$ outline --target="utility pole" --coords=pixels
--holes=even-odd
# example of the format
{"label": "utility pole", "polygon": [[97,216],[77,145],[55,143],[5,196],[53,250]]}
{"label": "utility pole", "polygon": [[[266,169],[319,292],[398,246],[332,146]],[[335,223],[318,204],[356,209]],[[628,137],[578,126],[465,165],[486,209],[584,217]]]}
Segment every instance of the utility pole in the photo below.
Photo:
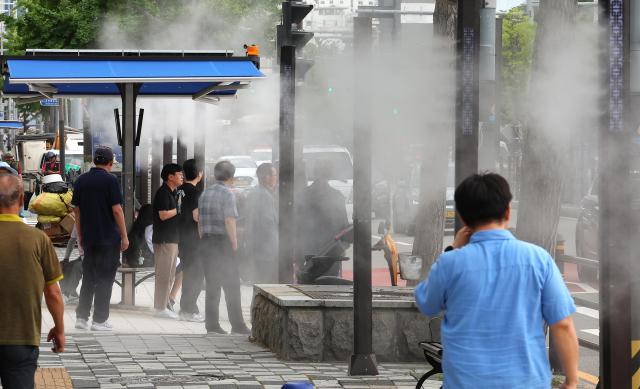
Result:
{"label": "utility pole", "polygon": [[60,98],[59,100],[58,115],[58,139],[59,155],[58,159],[61,167],[61,175],[63,180],[66,180],[65,162],[66,162],[65,152],[66,147],[65,130],[65,104],[64,99]]}

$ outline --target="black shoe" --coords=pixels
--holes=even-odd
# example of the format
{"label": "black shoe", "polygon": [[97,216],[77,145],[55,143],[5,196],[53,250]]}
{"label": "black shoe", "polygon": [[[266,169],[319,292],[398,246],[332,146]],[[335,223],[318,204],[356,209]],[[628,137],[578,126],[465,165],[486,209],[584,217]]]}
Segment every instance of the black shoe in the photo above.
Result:
{"label": "black shoe", "polygon": [[249,335],[251,334],[251,330],[245,325],[240,326],[242,327],[232,327],[231,332],[232,334]]}
{"label": "black shoe", "polygon": [[223,329],[219,326],[208,329],[207,328],[207,333],[210,334],[217,334],[228,335],[228,333]]}
{"label": "black shoe", "polygon": [[171,311],[174,312],[176,311],[174,309],[175,301],[171,299],[170,298],[166,308]]}

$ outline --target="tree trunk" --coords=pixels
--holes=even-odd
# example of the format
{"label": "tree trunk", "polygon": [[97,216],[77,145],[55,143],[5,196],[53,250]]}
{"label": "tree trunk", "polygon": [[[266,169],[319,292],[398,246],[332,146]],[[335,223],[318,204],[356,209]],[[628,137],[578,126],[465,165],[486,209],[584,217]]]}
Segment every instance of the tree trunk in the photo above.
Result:
{"label": "tree trunk", "polygon": [[[538,29],[534,50],[532,76],[530,87],[530,111],[523,152],[521,194],[518,211],[516,234],[519,238],[542,247],[554,255],[564,181],[562,170],[566,165],[566,148],[571,147],[568,135],[575,130],[572,126],[576,122],[569,117],[574,115],[566,105],[571,103],[572,96],[561,96],[565,91],[559,89],[558,80],[566,81],[566,73],[574,71],[569,64],[558,59],[573,43],[576,0],[542,0],[540,6],[540,11],[538,15]],[[548,102],[557,102],[556,107],[550,107]]]}
{"label": "tree trunk", "polygon": [[[444,220],[446,189],[446,177],[448,169],[449,149],[453,127],[454,105],[446,106],[449,112],[442,112],[440,121],[433,123],[432,128],[425,129],[427,135],[422,151],[420,189],[420,207],[416,217],[415,238],[412,253],[422,258],[422,278],[426,277],[433,263],[443,250]],[[457,0],[437,0],[433,17],[435,34],[433,50],[440,53],[449,51],[452,59],[456,33],[457,11]]]}

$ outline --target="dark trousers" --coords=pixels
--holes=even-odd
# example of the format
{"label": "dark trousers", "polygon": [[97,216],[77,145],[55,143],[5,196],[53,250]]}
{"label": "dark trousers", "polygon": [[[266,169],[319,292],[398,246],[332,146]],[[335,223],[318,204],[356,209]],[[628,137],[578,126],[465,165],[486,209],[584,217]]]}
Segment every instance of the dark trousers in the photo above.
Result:
{"label": "dark trousers", "polygon": [[119,265],[120,251],[120,246],[97,246],[92,246],[84,247],[84,256],[82,265],[83,269],[83,278],[79,301],[76,311],[76,317],[81,319],[88,320],[93,302],[94,309],[93,318],[93,323],[104,323],[109,317],[109,309],[113,285],[117,269]]}
{"label": "dark trousers", "polygon": [[23,345],[0,345],[0,381],[3,388],[10,389],[34,389],[34,376],[37,368],[37,364],[39,353],[39,348],[35,346]]}
{"label": "dark trousers", "polygon": [[202,290],[204,275],[201,258],[200,241],[196,244],[185,247],[181,246],[179,251],[180,261],[182,268],[183,275],[182,290],[180,301],[180,312],[189,313],[200,313],[196,302]]}
{"label": "dark trousers", "polygon": [[221,289],[224,289],[225,297],[229,319],[233,328],[242,328],[246,325],[242,316],[241,303],[240,284],[238,266],[235,256],[230,243],[227,237],[223,235],[215,235],[211,236],[206,236],[203,240],[203,248],[208,255],[202,259],[206,284],[205,313],[206,317],[205,324],[207,330],[212,330],[219,327],[219,308],[221,293]]}

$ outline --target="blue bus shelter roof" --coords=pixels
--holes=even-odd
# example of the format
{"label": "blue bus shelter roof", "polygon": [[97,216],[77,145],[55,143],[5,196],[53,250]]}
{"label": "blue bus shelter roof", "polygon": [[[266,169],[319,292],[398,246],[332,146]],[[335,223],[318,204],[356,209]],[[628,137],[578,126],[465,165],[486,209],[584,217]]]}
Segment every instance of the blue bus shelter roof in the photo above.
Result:
{"label": "blue bus shelter roof", "polygon": [[0,129],[23,129],[24,127],[23,123],[21,121],[15,120],[0,120]]}
{"label": "blue bus shelter roof", "polygon": [[246,88],[251,81],[265,77],[251,60],[245,57],[171,55],[143,56],[74,56],[29,55],[25,56],[2,56],[2,69],[4,77],[3,95],[7,97],[30,98],[113,96],[120,96],[119,85],[129,83],[139,84],[138,97],[190,97],[196,100],[217,99],[234,96],[238,90]]}

